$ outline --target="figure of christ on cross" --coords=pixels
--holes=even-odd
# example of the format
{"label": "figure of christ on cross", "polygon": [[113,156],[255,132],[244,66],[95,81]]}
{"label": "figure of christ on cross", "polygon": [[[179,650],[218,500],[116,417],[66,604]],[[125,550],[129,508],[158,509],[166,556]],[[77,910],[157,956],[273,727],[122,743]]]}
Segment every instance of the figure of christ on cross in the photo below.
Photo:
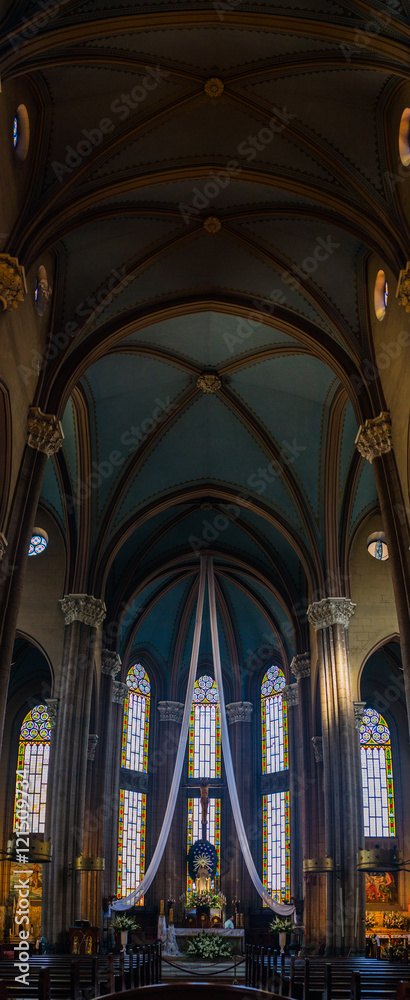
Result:
{"label": "figure of christ on cross", "polygon": [[[209,779],[203,778],[199,780],[201,804],[202,819],[201,840],[207,840],[207,825],[209,802]],[[198,785],[186,785],[187,788],[198,788]]]}

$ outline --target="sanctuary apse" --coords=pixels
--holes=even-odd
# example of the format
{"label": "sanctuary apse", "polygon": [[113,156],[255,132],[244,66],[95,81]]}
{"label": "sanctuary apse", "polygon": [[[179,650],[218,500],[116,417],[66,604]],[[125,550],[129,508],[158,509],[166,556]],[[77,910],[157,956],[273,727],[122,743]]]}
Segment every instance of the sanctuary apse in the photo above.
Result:
{"label": "sanctuary apse", "polygon": [[[2,138],[0,201],[0,708],[2,743],[0,763],[0,931],[5,945],[17,939],[17,872],[30,860],[30,940],[43,936],[57,950],[68,949],[70,926],[87,919],[106,947],[110,909],[133,896],[140,923],[154,927],[163,900],[182,924],[195,890],[216,897],[243,920],[244,931],[268,925],[273,905],[297,915],[306,953],[326,948],[328,955],[363,952],[366,929],[406,928],[409,917],[409,745],[410,659],[409,474],[410,328],[408,0],[379,4],[322,0],[172,4],[63,0],[51,5],[0,0],[0,130]],[[210,864],[189,869],[190,851],[205,843]],[[214,582],[198,613],[203,565]],[[25,822],[30,828],[26,855],[17,837]]]}

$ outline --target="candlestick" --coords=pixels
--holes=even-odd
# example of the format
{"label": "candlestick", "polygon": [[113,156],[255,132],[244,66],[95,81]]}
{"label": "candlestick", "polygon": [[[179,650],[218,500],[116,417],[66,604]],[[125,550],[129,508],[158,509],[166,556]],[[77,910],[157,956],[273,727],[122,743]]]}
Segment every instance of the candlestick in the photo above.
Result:
{"label": "candlestick", "polygon": [[169,923],[170,925],[174,923],[173,912],[173,908],[170,908],[169,913]]}
{"label": "candlestick", "polygon": [[160,915],[161,917],[164,916],[164,900],[161,900],[160,903]]}

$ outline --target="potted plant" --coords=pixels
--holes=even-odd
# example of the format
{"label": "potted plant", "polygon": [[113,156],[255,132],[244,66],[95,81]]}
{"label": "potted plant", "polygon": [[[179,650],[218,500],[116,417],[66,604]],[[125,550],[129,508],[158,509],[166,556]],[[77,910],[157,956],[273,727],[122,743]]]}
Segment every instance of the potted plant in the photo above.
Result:
{"label": "potted plant", "polygon": [[133,931],[140,929],[140,925],[137,924],[133,917],[129,917],[125,915],[116,917],[111,926],[116,935],[120,935],[121,945],[121,949],[125,952],[128,936],[128,931]]}
{"label": "potted plant", "polygon": [[287,934],[293,930],[294,926],[293,922],[291,918],[275,917],[269,925],[270,930],[279,934],[279,942],[281,950],[281,954],[283,954],[286,943]]}

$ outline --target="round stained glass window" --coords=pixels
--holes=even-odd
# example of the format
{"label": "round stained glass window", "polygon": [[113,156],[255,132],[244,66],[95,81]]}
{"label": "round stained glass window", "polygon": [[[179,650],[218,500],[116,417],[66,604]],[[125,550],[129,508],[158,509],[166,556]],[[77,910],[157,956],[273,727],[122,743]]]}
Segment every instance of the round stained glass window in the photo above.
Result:
{"label": "round stained glass window", "polygon": [[194,686],[193,701],[195,703],[201,703],[207,701],[210,703],[215,703],[219,700],[217,687],[215,681],[208,675],[204,675],[196,681]]}
{"label": "round stained glass window", "polygon": [[14,117],[13,126],[13,142],[14,148],[16,148],[18,140],[18,120],[17,116]]}
{"label": "round stained glass window", "polygon": [[282,669],[277,666],[271,666],[267,671],[263,679],[261,690],[262,696],[266,698],[267,697],[276,695],[280,693],[286,685],[286,680]]}
{"label": "round stained glass window", "polygon": [[381,268],[377,274],[374,289],[374,308],[377,319],[381,321],[384,317],[386,312],[388,297],[388,285],[385,273]]}
{"label": "round stained glass window", "polygon": [[46,532],[42,529],[34,528],[29,547],[28,555],[33,556],[37,555],[44,551],[47,547],[48,543],[48,536]]}
{"label": "round stained glass window", "polygon": [[376,559],[380,561],[384,561],[389,558],[388,548],[386,542],[384,532],[379,531],[374,533],[369,536],[366,543],[369,554]]}
{"label": "round stained glass window", "polygon": [[378,712],[371,708],[367,708],[363,715],[360,730],[360,743],[363,745],[374,744],[379,746],[390,742],[390,733],[387,725],[384,719]]}
{"label": "round stained glass window", "polygon": [[41,742],[50,740],[50,730],[51,730],[49,714],[45,705],[38,705],[30,711],[24,720],[21,728],[20,739],[27,742]]}
{"label": "round stained glass window", "polygon": [[145,670],[141,664],[135,664],[129,671],[126,680],[127,686],[135,693],[139,693],[147,697],[150,695],[150,683]]}

